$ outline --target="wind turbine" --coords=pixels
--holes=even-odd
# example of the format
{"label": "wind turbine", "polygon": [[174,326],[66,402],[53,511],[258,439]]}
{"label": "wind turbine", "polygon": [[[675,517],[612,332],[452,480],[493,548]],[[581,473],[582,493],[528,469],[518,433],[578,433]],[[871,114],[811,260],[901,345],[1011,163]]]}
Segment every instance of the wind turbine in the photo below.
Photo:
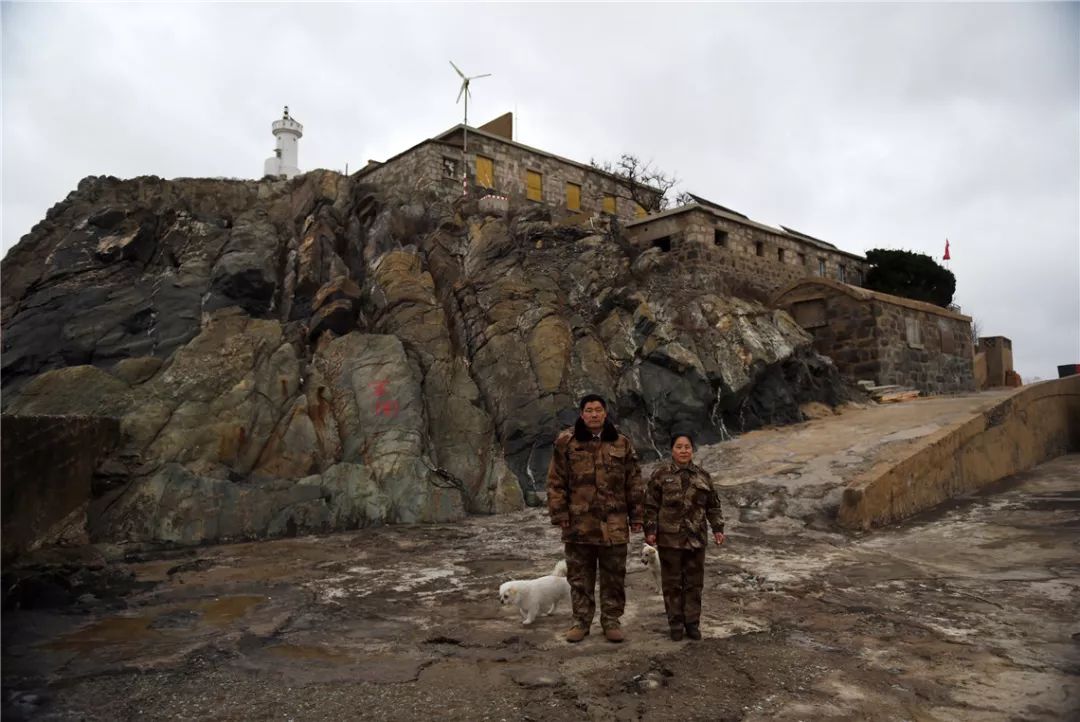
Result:
{"label": "wind turbine", "polygon": [[467,120],[468,102],[471,92],[469,88],[471,80],[492,76],[489,74],[482,74],[474,76],[466,76],[451,60],[450,62],[452,67],[462,79],[462,83],[456,103],[460,102],[463,95],[465,99],[464,110],[464,138],[463,143],[464,147],[463,152],[467,152]]}

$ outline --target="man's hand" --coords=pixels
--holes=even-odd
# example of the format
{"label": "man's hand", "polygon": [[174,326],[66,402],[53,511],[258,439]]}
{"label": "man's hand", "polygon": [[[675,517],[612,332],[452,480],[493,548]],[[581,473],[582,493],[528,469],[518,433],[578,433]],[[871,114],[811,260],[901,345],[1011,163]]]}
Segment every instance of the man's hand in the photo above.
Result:
{"label": "man's hand", "polygon": [[654,534],[648,534],[645,538],[646,543],[647,543],[651,546],[656,547],[657,536]]}
{"label": "man's hand", "polygon": [[716,545],[722,545],[726,538],[723,532],[714,532],[714,538]]}
{"label": "man's hand", "polygon": [[641,533],[643,529],[643,525],[640,523],[630,525],[632,533]]}
{"label": "man's hand", "polygon": [[560,522],[560,527],[565,530],[570,528],[570,522],[571,521],[568,520]]}

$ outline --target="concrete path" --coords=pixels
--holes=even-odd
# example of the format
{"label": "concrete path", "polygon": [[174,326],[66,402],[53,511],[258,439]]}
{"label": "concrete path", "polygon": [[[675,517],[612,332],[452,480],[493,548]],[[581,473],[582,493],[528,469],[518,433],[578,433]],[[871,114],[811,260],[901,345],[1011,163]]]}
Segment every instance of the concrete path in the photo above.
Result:
{"label": "concrete path", "polygon": [[821,417],[799,424],[750,432],[730,441],[702,448],[695,458],[725,489],[730,506],[738,507],[740,520],[757,523],[776,516],[797,518],[823,529],[832,527],[845,485],[859,474],[876,464],[899,461],[909,455],[919,441],[941,430],[962,424],[973,416],[982,413],[1016,390],[1010,389],[976,394],[934,397],[893,404],[843,407],[838,415],[820,405]]}
{"label": "concrete path", "polygon": [[[709,550],[702,642],[673,642],[666,638],[662,602],[632,551],[624,625],[630,639],[620,646],[608,643],[596,632],[578,646],[560,640],[569,615],[562,610],[526,629],[514,609],[499,607],[496,587],[507,578],[541,576],[561,556],[557,534],[540,512],[474,519],[460,525],[385,528],[333,535],[141,555],[108,565],[87,579],[86,595],[76,607],[53,611],[6,611],[3,617],[4,719],[68,720],[240,719],[665,720],[1062,720],[1080,715],[1080,620],[1080,455],[1065,456],[1000,485],[993,493],[956,501],[950,508],[873,534],[853,537],[809,528],[784,514],[734,524],[729,544]],[[118,578],[114,572],[130,573],[127,595],[114,596],[101,580]]]}

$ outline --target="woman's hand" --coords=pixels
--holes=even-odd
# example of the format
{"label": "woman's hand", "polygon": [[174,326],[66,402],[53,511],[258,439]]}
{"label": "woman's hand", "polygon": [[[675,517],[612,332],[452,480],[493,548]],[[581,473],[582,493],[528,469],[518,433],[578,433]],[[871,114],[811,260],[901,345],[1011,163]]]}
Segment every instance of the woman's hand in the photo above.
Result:
{"label": "woman's hand", "polygon": [[657,538],[655,534],[649,534],[645,536],[645,542],[651,546],[655,547],[656,545]]}
{"label": "woman's hand", "polygon": [[722,545],[725,541],[726,538],[723,532],[714,532],[714,538],[716,545]]}

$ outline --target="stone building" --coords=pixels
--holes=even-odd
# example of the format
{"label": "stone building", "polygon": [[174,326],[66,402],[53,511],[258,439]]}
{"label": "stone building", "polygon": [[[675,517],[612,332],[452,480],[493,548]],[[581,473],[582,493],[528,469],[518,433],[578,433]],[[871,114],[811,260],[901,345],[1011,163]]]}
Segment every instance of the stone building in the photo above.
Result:
{"label": "stone building", "polygon": [[807,278],[790,285],[775,295],[773,305],[788,311],[799,324],[814,336],[814,349],[833,360],[841,374],[853,380],[872,380],[880,385],[894,384],[911,387],[929,394],[975,391],[971,318],[935,305],[856,287],[827,278]]}
{"label": "stone building", "polygon": [[754,221],[742,214],[691,194],[695,202],[625,223],[625,230],[632,243],[642,248],[654,247],[672,255],[677,265],[720,268],[725,276],[743,286],[757,289],[768,298],[778,290],[808,276],[831,278],[856,286],[862,285],[868,266],[864,257],[841,250],[834,245],[783,226],[776,228]]}
{"label": "stone building", "polygon": [[[432,189],[448,195],[460,195],[463,190],[463,162],[468,184],[481,195],[494,194],[506,197],[514,204],[529,202],[543,203],[563,212],[566,217],[578,215],[585,218],[601,213],[612,214],[625,221],[644,216],[646,211],[634,198],[655,201],[664,194],[658,189],[636,184],[631,192],[624,179],[585,164],[513,141],[513,114],[507,113],[477,129],[460,124],[383,162],[372,161],[357,173],[358,178],[375,184],[404,186],[414,189]],[[467,131],[467,154],[464,149]]]}
{"label": "stone building", "polygon": [[974,371],[977,388],[1016,387],[1022,385],[1022,380],[1013,368],[1012,341],[1004,336],[979,337],[974,360]]}

